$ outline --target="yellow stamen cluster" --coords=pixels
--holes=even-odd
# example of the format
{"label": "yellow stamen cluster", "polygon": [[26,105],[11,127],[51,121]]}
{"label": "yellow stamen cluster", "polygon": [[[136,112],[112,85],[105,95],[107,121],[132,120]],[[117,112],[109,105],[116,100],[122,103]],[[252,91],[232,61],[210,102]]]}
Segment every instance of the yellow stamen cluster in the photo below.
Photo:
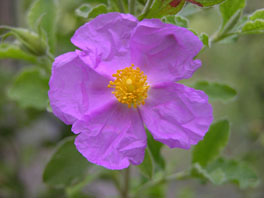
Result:
{"label": "yellow stamen cluster", "polygon": [[114,81],[110,81],[108,85],[109,88],[113,88],[116,89],[112,92],[120,103],[122,103],[127,104],[129,108],[132,106],[135,108],[141,104],[145,105],[145,100],[147,97],[147,93],[150,86],[148,85],[147,81],[147,77],[139,68],[133,69],[134,65],[132,63],[132,66],[128,67],[125,68],[121,70],[117,70],[117,73],[113,74],[112,76],[116,78]]}

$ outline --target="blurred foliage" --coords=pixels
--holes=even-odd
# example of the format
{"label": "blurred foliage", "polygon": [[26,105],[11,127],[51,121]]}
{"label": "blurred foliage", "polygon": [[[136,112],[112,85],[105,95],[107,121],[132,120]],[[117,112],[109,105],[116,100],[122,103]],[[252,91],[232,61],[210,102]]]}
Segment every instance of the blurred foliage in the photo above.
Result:
{"label": "blurred foliage", "polygon": [[[51,66],[55,56],[76,49],[69,41],[75,30],[84,23],[101,14],[112,11],[132,12],[140,18],[161,18],[164,22],[188,28],[202,39],[204,47],[198,57],[202,59],[204,65],[192,79],[183,81],[183,83],[206,92],[214,108],[215,123],[211,126],[203,141],[193,148],[191,158],[184,152],[182,158],[176,150],[166,156],[164,144],[157,142],[148,133],[148,146],[144,162],[132,171],[141,174],[134,177],[131,184],[132,194],[136,197],[178,197],[182,198],[205,197],[202,193],[205,186],[226,184],[236,191],[228,191],[230,197],[262,198],[264,189],[258,178],[264,179],[263,163],[264,147],[264,114],[263,53],[264,13],[262,0],[192,0],[166,1],[156,0],[139,0],[135,9],[128,9],[129,2],[124,0],[21,0],[19,1],[10,1],[17,9],[12,10],[9,17],[14,17],[18,24],[0,24],[0,59],[5,59],[0,62],[0,167],[0,197],[10,198],[17,197],[37,198],[62,197],[79,198],[112,196],[110,191],[93,188],[92,181],[99,182],[113,183],[117,190],[122,192],[123,183],[118,172],[101,169],[95,170],[75,149],[69,126],[62,125],[51,113],[47,113],[48,103],[47,92]],[[175,173],[174,162],[183,169]],[[182,189],[176,180],[187,182]],[[220,189],[213,197],[222,197]],[[179,193],[173,194],[175,186]],[[47,185],[42,184],[42,172],[44,181]],[[204,185],[199,186],[198,181]],[[116,197],[115,191],[112,197]],[[238,188],[230,185],[235,184]]]}

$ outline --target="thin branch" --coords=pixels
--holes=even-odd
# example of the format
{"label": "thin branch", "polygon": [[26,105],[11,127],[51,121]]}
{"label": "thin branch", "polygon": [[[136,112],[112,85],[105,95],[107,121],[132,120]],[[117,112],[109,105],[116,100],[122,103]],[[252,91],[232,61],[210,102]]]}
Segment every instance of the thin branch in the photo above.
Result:
{"label": "thin branch", "polygon": [[123,0],[117,0],[117,3],[119,7],[120,12],[124,13],[125,12],[124,3],[123,5]]}
{"label": "thin branch", "polygon": [[135,12],[135,0],[128,0],[129,3],[128,7],[129,5],[129,13],[133,14],[134,16]]}
{"label": "thin branch", "polygon": [[122,193],[122,198],[128,198],[130,186],[130,167],[126,168],[128,169],[125,169],[124,176],[124,187]]}
{"label": "thin branch", "polygon": [[153,2],[153,0],[147,0],[147,3],[146,3],[144,8],[140,16],[140,20],[141,20],[146,16],[149,11],[149,9],[150,9]]}

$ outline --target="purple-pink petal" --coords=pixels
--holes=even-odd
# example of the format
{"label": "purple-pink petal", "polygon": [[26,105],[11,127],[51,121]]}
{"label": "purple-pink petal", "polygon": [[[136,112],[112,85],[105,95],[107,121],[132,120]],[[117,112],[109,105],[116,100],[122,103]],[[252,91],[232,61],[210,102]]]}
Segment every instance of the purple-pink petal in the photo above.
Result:
{"label": "purple-pink petal", "polygon": [[81,119],[84,114],[91,110],[95,109],[108,102],[115,99],[111,91],[107,86],[110,80],[98,74],[91,69],[85,64],[83,63],[75,52],[70,52],[60,56],[56,58],[52,68],[52,75],[49,83],[50,89],[48,93],[51,107],[55,115],[67,124],[73,124],[76,120]]}
{"label": "purple-pink petal", "polygon": [[131,61],[142,70],[143,70],[148,77],[149,82],[153,85],[163,82],[171,82],[191,77],[194,71],[201,66],[201,60],[193,60],[201,49],[203,45],[197,36],[187,29],[170,24],[166,24],[157,19],[145,19],[137,25],[131,37],[130,43],[131,57]]}
{"label": "purple-pink petal", "polygon": [[111,13],[107,14],[104,14],[97,17],[91,21],[80,27],[75,33],[71,40],[73,44],[83,50],[79,55],[85,63],[98,72],[110,76],[118,70],[131,65],[130,58],[129,42],[130,40],[131,34],[138,22],[136,18],[130,14]]}
{"label": "purple-pink petal", "polygon": [[145,105],[140,107],[140,111],[143,120],[146,126],[152,134],[155,139],[167,145],[172,148],[177,147],[185,149],[189,149],[191,145],[197,144],[204,136],[213,120],[212,108],[208,101],[208,97],[204,92],[176,83],[166,83],[168,84],[158,85],[150,89],[148,98]]}
{"label": "purple-pink petal", "polygon": [[79,152],[91,162],[105,167],[109,169],[121,169],[126,168],[131,164],[138,165],[143,161],[145,149],[147,142],[143,123],[137,109],[132,108],[130,109],[125,105],[115,102],[114,103],[110,103],[103,108],[87,115],[81,120],[75,122],[72,129],[75,133],[82,132],[76,137],[75,144]]}

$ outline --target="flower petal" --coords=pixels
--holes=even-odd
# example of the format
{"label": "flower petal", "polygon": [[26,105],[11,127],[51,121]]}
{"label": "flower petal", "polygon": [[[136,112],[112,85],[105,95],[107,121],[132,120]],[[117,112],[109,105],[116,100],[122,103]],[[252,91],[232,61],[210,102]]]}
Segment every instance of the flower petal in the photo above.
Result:
{"label": "flower petal", "polygon": [[131,59],[133,63],[146,73],[151,84],[156,84],[162,82],[171,82],[191,77],[194,71],[201,66],[201,60],[193,60],[201,49],[203,45],[197,36],[187,29],[170,24],[166,24],[157,19],[145,19],[137,25],[131,37],[130,45],[131,47]]}
{"label": "flower petal", "polygon": [[75,52],[70,52],[60,56],[56,58],[52,68],[52,75],[49,83],[50,87],[49,93],[50,104],[55,115],[67,124],[73,124],[76,119],[80,119],[88,111],[95,109],[115,98],[112,93],[111,95],[111,90],[107,86],[110,80],[93,71],[93,70],[83,63]]}
{"label": "flower petal", "polygon": [[169,83],[157,86],[156,86],[149,91],[149,95],[146,101],[146,104],[140,107],[140,112],[146,126],[150,131],[155,139],[167,145],[172,148],[177,147],[187,149],[189,149],[191,145],[196,144],[201,140],[207,131],[213,119],[212,108],[208,101],[208,97],[204,92],[175,83]]}
{"label": "flower petal", "polygon": [[131,36],[131,32],[137,24],[137,19],[133,16],[129,14],[111,13],[107,13],[99,16],[82,26],[77,30],[71,40],[73,44],[82,49],[83,50],[80,54],[80,56],[86,64],[100,73],[107,74],[110,76],[118,70],[131,65],[130,59],[129,42]]}
{"label": "flower petal", "polygon": [[75,123],[72,129],[75,133],[82,132],[76,137],[75,144],[80,153],[91,162],[105,167],[109,169],[120,169],[127,168],[131,163],[137,165],[143,161],[145,149],[147,143],[146,136],[143,124],[137,109],[131,108],[130,110],[126,105],[115,102],[109,104],[100,110],[89,114],[82,120]]}

